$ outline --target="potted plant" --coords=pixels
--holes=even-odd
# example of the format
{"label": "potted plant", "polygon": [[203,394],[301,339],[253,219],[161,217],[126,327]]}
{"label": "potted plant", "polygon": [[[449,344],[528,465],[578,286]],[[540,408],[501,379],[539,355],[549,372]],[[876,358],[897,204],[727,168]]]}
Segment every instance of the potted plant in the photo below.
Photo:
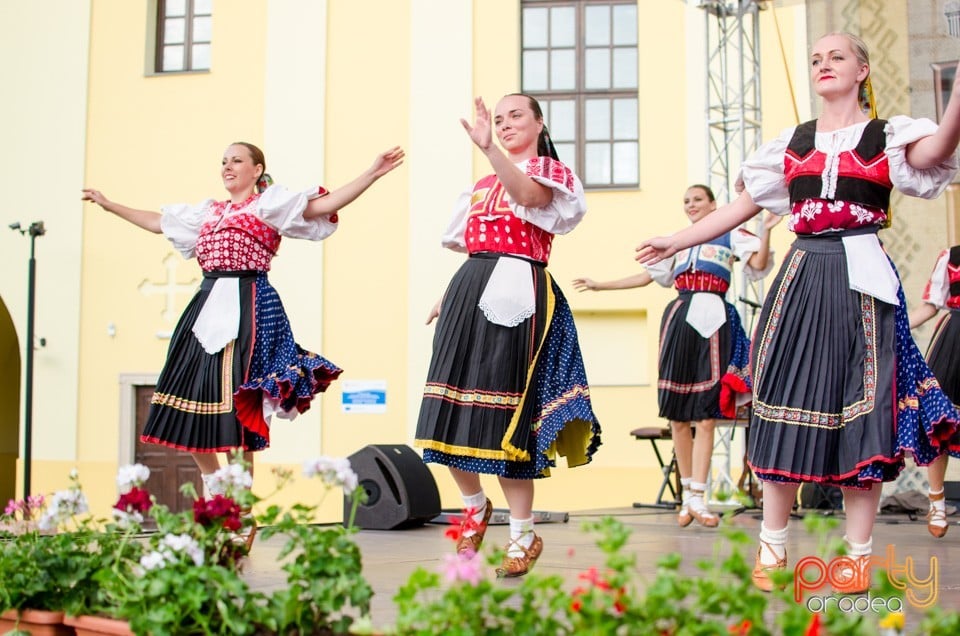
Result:
{"label": "potted plant", "polygon": [[[136,554],[138,547],[134,542],[124,542],[120,535],[105,530],[102,523],[87,516],[88,508],[77,473],[72,471],[70,488],[54,494],[49,500],[40,496],[32,496],[22,501],[11,501],[6,508],[1,531],[6,539],[0,543],[0,616],[17,630],[27,623],[41,621],[48,625],[62,624],[64,612],[93,605],[99,589],[94,579],[95,573],[102,569],[112,567],[115,560]],[[30,630],[37,634],[37,627]]]}

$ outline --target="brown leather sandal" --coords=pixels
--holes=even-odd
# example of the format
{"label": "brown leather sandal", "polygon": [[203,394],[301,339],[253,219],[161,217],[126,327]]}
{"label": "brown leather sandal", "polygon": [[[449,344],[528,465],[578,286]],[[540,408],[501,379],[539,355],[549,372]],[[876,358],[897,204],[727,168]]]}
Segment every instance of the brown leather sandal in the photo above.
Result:
{"label": "brown leather sandal", "polygon": [[533,542],[529,548],[525,547],[515,540],[511,540],[507,547],[508,551],[513,544],[521,549],[523,553],[521,556],[513,557],[505,555],[500,568],[497,568],[496,573],[499,578],[509,578],[522,576],[528,573],[535,563],[542,552],[543,546],[543,541],[538,535],[534,534]]}
{"label": "brown leather sandal", "polygon": [[944,491],[937,494],[929,494],[928,497],[931,503],[930,508],[926,517],[928,524],[927,528],[930,534],[936,538],[942,538],[947,532],[949,526],[946,516],[946,511],[934,507],[931,502],[944,500],[945,496]]}
{"label": "brown leather sandal", "polygon": [[[691,506],[687,506],[688,513],[692,519],[697,521],[699,525],[704,527],[713,528],[718,526],[720,520],[718,516],[706,509],[704,503],[704,510],[699,510]],[[703,500],[706,492],[691,489],[691,498],[699,497]],[[678,517],[678,522],[681,520]]]}
{"label": "brown leather sandal", "polygon": [[[756,557],[755,564],[751,577],[754,586],[765,592],[771,592],[775,586],[774,582],[769,576],[769,572],[782,571],[786,570],[787,565],[786,552],[781,560],[779,557],[774,565],[765,565],[761,563],[761,552],[765,549],[776,558],[776,553],[769,543],[761,540],[758,549]],[[783,589],[783,585],[776,585],[781,589]]]}
{"label": "brown leather sandal", "polygon": [[[468,551],[478,552],[483,540],[493,509],[492,502],[487,498],[485,504],[485,510],[483,518],[475,530],[475,534],[468,536],[461,535],[457,542],[456,549],[457,554],[462,554]],[[463,522],[461,524],[461,531],[468,525],[469,516],[465,510]]]}

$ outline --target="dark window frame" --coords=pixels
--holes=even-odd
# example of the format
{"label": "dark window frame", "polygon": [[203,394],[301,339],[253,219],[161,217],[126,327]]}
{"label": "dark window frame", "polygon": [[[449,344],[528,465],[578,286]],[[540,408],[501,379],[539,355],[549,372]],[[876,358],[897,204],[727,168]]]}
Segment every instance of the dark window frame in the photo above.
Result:
{"label": "dark window frame", "polygon": [[[185,12],[182,16],[166,16],[167,0],[157,0],[156,41],[154,60],[154,73],[161,74],[201,72],[208,72],[210,68],[193,68],[193,46],[199,44],[206,44],[212,47],[212,40],[198,41],[193,38],[194,19],[198,17],[208,17],[212,19],[212,7],[209,13],[196,13],[194,0],[184,0]],[[183,57],[183,68],[164,70],[165,29],[167,19],[184,19]]]}
{"label": "dark window frame", "polygon": [[[527,46],[523,40],[523,11],[528,8],[542,8],[573,7],[575,11],[574,35],[575,85],[573,89],[559,90],[529,90],[524,86],[523,91],[537,99],[547,111],[547,103],[555,101],[573,101],[576,109],[574,140],[576,168],[586,190],[634,190],[640,188],[639,117],[639,85],[629,88],[614,88],[614,51],[625,46],[615,44],[611,33],[609,44],[605,46],[587,46],[585,42],[586,12],[588,6],[602,6],[633,5],[639,13],[638,0],[521,0],[520,6],[521,24],[520,34],[521,72],[521,82],[524,75],[523,60],[524,54],[529,51],[543,51],[547,54],[546,73],[548,83],[551,75],[551,51],[571,47],[551,47],[549,40],[545,46]],[[604,49],[610,50],[610,88],[594,89],[585,88],[586,74],[586,53],[588,49]],[[586,178],[586,156],[588,143],[609,143],[611,164],[610,181],[603,183],[587,183]],[[605,139],[586,139],[586,103],[592,99],[604,99],[610,104],[611,112],[609,137]],[[619,99],[634,100],[637,104],[637,122],[636,137],[631,139],[618,139],[615,134],[615,124],[612,112],[614,102]],[[636,178],[629,182],[614,182],[613,146],[616,142],[634,142],[636,150]],[[639,65],[639,43],[633,45],[637,50],[637,64]],[[615,25],[611,16],[611,29]]]}

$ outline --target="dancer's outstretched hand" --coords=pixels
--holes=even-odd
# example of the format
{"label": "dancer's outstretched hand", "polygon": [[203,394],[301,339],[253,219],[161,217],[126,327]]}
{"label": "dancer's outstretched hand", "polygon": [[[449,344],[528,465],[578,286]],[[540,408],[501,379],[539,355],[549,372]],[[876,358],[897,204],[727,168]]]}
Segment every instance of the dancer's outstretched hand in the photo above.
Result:
{"label": "dancer's outstretched hand", "polygon": [[585,277],[581,278],[577,278],[573,280],[573,285],[576,290],[580,292],[587,291],[587,290],[594,291],[598,289],[595,280],[588,278]]}
{"label": "dancer's outstretched hand", "polygon": [[378,178],[391,171],[403,163],[405,155],[403,150],[400,146],[396,146],[377,156],[370,170],[374,178]]}
{"label": "dancer's outstretched hand", "polygon": [[482,150],[487,150],[490,146],[492,142],[491,116],[481,97],[475,97],[475,121],[472,126],[465,120],[461,118],[460,122],[474,143]]}
{"label": "dancer's outstretched hand", "polygon": [[110,202],[110,200],[102,194],[99,190],[88,188],[82,190],[82,200],[94,202],[105,209]]}
{"label": "dancer's outstretched hand", "polygon": [[442,298],[435,303],[435,304],[430,311],[425,324],[429,325],[437,318],[439,317],[440,313]]}
{"label": "dancer's outstretched hand", "polygon": [[674,244],[672,235],[664,237],[656,237],[643,242],[636,249],[636,253],[635,260],[641,264],[646,265],[651,265],[661,261],[672,256],[678,251]]}

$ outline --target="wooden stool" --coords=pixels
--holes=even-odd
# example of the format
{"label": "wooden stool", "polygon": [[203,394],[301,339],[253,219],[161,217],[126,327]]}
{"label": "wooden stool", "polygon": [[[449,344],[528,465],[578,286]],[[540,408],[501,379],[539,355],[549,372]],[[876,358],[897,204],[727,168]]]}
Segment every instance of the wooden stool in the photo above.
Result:
{"label": "wooden stool", "polygon": [[[639,508],[649,507],[674,509],[680,505],[680,497],[681,489],[679,473],[677,466],[676,455],[672,451],[669,463],[665,463],[658,446],[658,441],[672,440],[671,428],[655,427],[641,427],[631,431],[630,434],[638,440],[649,440],[652,446],[663,476],[655,503],[634,502],[632,507]],[[665,492],[669,489],[672,500],[664,499]]]}

